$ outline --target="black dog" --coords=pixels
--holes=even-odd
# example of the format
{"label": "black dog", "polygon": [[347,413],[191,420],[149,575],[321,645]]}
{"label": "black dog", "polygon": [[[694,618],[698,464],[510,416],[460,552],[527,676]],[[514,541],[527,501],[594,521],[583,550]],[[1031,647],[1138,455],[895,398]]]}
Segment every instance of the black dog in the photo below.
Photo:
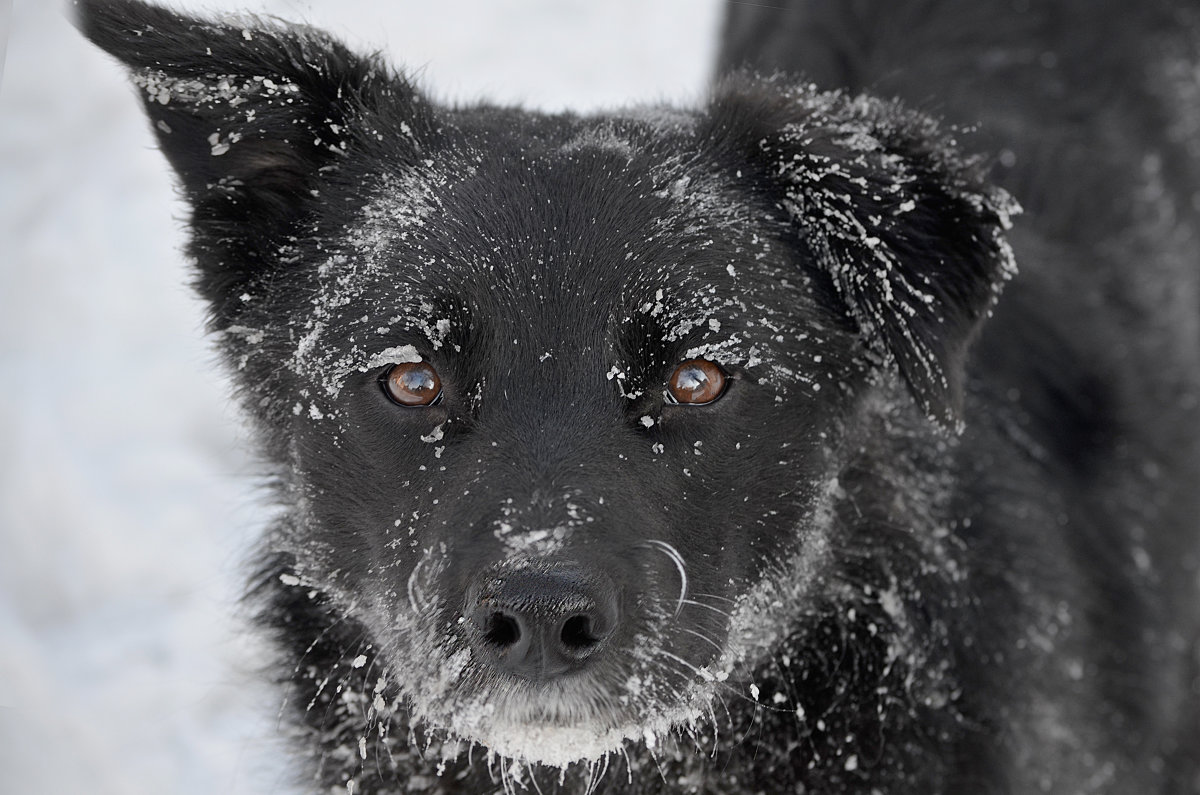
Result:
{"label": "black dog", "polygon": [[699,110],[636,109],[593,117],[437,106],[377,60],[354,55],[318,31],[250,21],[201,22],[131,0],[82,2],[82,30],[129,66],[190,205],[198,287],[275,472],[286,515],[267,540],[256,592],[284,651],[289,694],[319,792],[471,792],[1120,793],[1200,792],[1197,650],[1199,336],[1197,16],[1152,1],[1134,10],[1102,2],[795,2],[790,11],[735,6],[724,62],[803,70],[827,83],[906,97],[981,128],[999,156],[995,174],[1029,211],[1011,238],[1024,272],[995,303],[1015,264],[1005,233],[1015,205],[935,122],[898,104],[734,72]]}

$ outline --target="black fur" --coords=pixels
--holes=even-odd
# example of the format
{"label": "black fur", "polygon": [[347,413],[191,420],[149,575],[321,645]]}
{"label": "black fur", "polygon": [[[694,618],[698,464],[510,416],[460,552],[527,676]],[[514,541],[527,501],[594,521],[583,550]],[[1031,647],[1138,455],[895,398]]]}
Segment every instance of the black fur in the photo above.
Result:
{"label": "black fur", "polygon": [[[723,77],[702,109],[641,108],[590,117],[432,104],[405,78],[312,30],[249,19],[203,22],[130,0],[81,2],[81,30],[129,66],[191,209],[197,285],[275,474],[284,516],[266,539],[255,590],[264,627],[278,636],[298,737],[316,791],[547,792],[1179,793],[1200,791],[1198,655],[1200,287],[1197,205],[1197,14],[1154,2],[1134,12],[1068,0],[1026,9],[995,1],[731,5]],[[806,72],[832,86],[874,90],[983,128],[978,137],[999,154],[994,176],[1026,206],[1028,218],[1008,235],[1014,204],[938,123],[897,103],[758,76],[741,68]],[[489,615],[530,636],[569,615],[580,660],[553,675],[548,656],[522,658]],[[665,387],[678,364],[698,357],[721,364],[729,383],[719,400],[691,407],[670,401]],[[389,402],[379,378],[417,357],[439,373],[441,401],[418,409]]]}

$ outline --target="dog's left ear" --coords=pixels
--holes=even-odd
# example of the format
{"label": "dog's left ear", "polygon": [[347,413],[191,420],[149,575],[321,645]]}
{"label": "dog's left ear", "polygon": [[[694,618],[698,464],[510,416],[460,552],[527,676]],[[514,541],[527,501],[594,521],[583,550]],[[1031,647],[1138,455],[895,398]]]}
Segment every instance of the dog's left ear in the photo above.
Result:
{"label": "dog's left ear", "polygon": [[953,141],[928,117],[879,100],[784,86],[777,82],[738,75],[719,85],[709,110],[707,133],[724,158],[742,159],[768,197],[789,220],[815,266],[827,273],[869,347],[896,365],[923,411],[944,427],[959,430],[966,350],[1015,266],[1004,232],[1018,207],[1006,193],[984,183],[981,165],[960,155]]}

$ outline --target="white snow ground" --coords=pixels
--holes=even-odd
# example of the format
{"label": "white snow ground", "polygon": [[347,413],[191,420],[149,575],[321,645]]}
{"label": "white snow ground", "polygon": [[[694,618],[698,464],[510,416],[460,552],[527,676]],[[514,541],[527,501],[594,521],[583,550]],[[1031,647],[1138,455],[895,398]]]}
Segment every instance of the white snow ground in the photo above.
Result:
{"label": "white snow ground", "polygon": [[[0,41],[9,40],[0,93],[0,794],[283,793],[293,791],[287,755],[272,741],[279,698],[254,673],[263,653],[243,632],[236,613],[243,552],[268,514],[254,494],[252,471],[223,379],[201,334],[202,308],[186,291],[179,204],[131,89],[114,62],[79,38],[54,0],[0,0]],[[697,99],[707,81],[720,0],[421,0],[212,0],[174,3],[178,7],[258,10],[327,27],[362,47],[386,49],[397,62],[424,68],[423,81],[443,98],[520,101],[531,107],[589,109],[640,101]]]}

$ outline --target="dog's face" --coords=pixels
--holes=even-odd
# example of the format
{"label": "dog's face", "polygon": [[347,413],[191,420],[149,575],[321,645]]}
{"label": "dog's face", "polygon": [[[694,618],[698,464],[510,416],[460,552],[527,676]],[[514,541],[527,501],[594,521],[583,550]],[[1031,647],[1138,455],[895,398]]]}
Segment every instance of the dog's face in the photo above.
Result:
{"label": "dog's face", "polygon": [[289,561],[280,586],[319,594],[336,616],[363,628],[352,666],[368,667],[422,725],[517,759],[563,765],[703,722],[727,680],[753,668],[837,578],[831,509],[848,437],[870,396],[899,378],[932,422],[951,428],[961,393],[961,354],[1010,266],[1002,238],[1003,196],[987,191],[929,121],[890,106],[740,77],[722,85],[706,108],[690,113],[653,110],[582,119],[489,108],[439,110],[394,74],[309,31],[194,23],[137,3],[90,3],[84,23],[89,35],[132,65],[163,145],[195,210],[192,250],[215,325],[280,478],[288,515],[271,545]]}
{"label": "dog's face", "polygon": [[746,588],[796,555],[813,558],[824,547],[817,517],[830,483],[839,427],[860,372],[853,329],[818,300],[819,288],[794,264],[788,229],[697,141],[696,120],[523,118],[510,130],[485,113],[445,118],[453,133],[423,149],[423,163],[397,168],[362,162],[362,175],[323,192],[329,201],[357,207],[352,222],[295,242],[295,254],[314,274],[302,301],[265,302],[266,314],[243,325],[276,336],[288,380],[261,397],[284,403],[296,504],[305,506],[291,546],[306,583],[331,588],[366,626],[388,669],[405,672],[404,687],[422,717],[509,755],[552,762],[596,756],[626,738],[694,719],[707,709],[710,687],[743,650],[729,623]]}
{"label": "dog's face", "polygon": [[560,763],[609,751],[623,740],[696,719],[707,711],[712,689],[747,650],[738,599],[768,572],[794,571],[793,558],[815,559],[824,547],[819,516],[830,486],[841,422],[863,373],[854,328],[819,299],[823,288],[796,265],[789,224],[704,142],[695,117],[574,119],[521,116],[517,125],[491,111],[443,116],[444,133],[422,147],[420,163],[396,165],[351,155],[321,192],[324,201],[353,208],[349,221],[296,239],[290,252],[308,276],[301,298],[249,290],[238,333],[259,335],[281,377],[253,392],[285,427],[297,523],[288,542],[304,585],[329,591],[367,627],[382,668],[404,672],[403,687],[421,718],[511,756]]}

